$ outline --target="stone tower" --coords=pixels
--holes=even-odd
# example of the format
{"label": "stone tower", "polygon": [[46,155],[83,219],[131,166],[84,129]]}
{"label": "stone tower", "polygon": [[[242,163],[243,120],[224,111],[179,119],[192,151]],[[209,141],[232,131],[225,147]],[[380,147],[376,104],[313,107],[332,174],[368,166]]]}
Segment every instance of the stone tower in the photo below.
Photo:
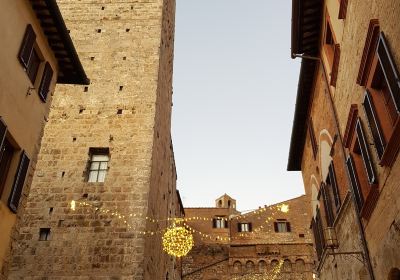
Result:
{"label": "stone tower", "polygon": [[[42,145],[29,196],[25,200],[26,206],[17,223],[12,246],[12,254],[4,268],[4,275],[10,279],[167,279],[175,279],[174,260],[163,253],[160,234],[142,235],[143,231],[156,231],[167,226],[166,218],[177,214],[176,176],[170,131],[172,98],[172,82],[175,0],[139,0],[99,1],[57,0],[58,4],[87,74],[91,81],[89,86],[62,85],[56,88],[48,122],[45,129]],[[70,209],[70,200],[78,201],[75,212]],[[162,220],[159,224],[150,222],[146,217]],[[93,206],[83,206],[78,202],[84,202]],[[118,220],[119,215],[126,217]]]}

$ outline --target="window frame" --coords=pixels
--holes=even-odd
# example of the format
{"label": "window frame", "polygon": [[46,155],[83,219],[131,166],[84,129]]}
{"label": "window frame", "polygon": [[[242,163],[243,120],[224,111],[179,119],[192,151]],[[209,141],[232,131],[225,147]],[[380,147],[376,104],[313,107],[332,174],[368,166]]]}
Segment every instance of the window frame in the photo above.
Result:
{"label": "window frame", "polygon": [[[104,183],[106,179],[109,168],[109,163],[111,158],[109,150],[109,148],[90,148],[89,151],[89,158],[87,170],[87,175],[86,182],[91,183]],[[96,156],[107,156],[107,161],[102,161],[94,160],[92,159]],[[91,174],[95,173],[96,172],[97,172],[96,179],[96,181],[91,181]],[[101,172],[105,172],[103,181],[99,181],[99,175]],[[98,163],[98,167],[94,169],[92,169],[93,162],[94,163]],[[106,163],[106,167],[102,169],[101,167],[102,163]]]}
{"label": "window frame", "polygon": [[238,225],[238,232],[252,232],[252,223],[250,222],[239,222]]}
{"label": "window frame", "polygon": [[[274,223],[274,231],[277,233],[290,233],[291,231],[291,226],[290,222],[285,219],[277,219]],[[281,231],[281,229],[280,225],[282,225],[284,224],[285,231]]]}
{"label": "window frame", "polygon": [[217,216],[213,218],[213,228],[218,229],[223,229],[228,228],[228,222],[226,217],[222,216]]}

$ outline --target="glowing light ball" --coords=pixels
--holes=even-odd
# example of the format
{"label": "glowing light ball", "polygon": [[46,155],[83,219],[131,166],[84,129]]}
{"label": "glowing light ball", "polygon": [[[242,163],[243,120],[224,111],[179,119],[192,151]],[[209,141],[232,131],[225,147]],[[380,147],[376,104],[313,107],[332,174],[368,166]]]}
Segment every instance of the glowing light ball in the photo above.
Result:
{"label": "glowing light ball", "polygon": [[163,250],[170,255],[177,257],[181,257],[187,255],[190,251],[194,245],[193,236],[189,230],[182,226],[176,226],[174,225],[166,231],[162,238],[163,246]]}

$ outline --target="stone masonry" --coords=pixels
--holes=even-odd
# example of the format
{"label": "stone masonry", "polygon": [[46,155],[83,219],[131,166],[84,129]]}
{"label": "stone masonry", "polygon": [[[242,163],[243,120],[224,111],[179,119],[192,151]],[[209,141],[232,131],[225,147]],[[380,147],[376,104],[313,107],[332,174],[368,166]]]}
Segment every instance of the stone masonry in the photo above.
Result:
{"label": "stone masonry", "polygon": [[[25,211],[19,218],[14,236],[10,261],[4,271],[9,279],[164,279],[168,273],[170,279],[177,279],[175,260],[162,252],[160,235],[142,236],[138,231],[155,231],[164,225],[157,225],[148,221],[145,216],[161,219],[180,214],[176,192],[176,175],[170,130],[172,98],[172,76],[175,0],[107,1],[85,1],[58,0],[59,5],[84,67],[91,81],[90,86],[58,86],[54,95],[49,120],[45,129],[42,145]],[[104,183],[87,183],[89,148],[108,148],[110,159]],[[79,207],[74,211],[70,209],[70,200],[92,203],[96,207]],[[127,224],[114,216],[102,213],[97,209],[106,209],[127,216]],[[50,228],[50,238],[45,241],[38,241],[40,228]]]}

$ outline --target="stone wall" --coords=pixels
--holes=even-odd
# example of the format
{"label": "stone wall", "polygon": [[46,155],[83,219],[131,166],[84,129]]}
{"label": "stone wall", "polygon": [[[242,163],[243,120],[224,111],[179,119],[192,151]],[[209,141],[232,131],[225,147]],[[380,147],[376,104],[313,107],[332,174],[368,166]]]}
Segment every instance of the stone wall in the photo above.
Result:
{"label": "stone wall", "polygon": [[[80,1],[60,0],[58,3],[91,83],[88,87],[66,85],[57,87],[38,162],[25,212],[17,227],[17,240],[13,245],[13,252],[8,271],[11,279],[155,279],[171,270],[174,261],[162,254],[159,236],[150,240],[156,244],[150,245],[139,231],[154,230],[153,226],[146,222],[145,215],[152,215],[154,219],[168,216],[173,203],[177,203],[175,188],[176,178],[170,132],[174,16],[175,1]],[[89,157],[88,152],[91,147],[109,148],[110,158],[105,183],[88,183],[86,179]],[[74,212],[68,207],[71,199],[91,203],[96,207],[78,207]],[[50,228],[50,238],[46,241],[39,241],[39,228]],[[100,210],[110,210],[126,217],[125,221]]]}

